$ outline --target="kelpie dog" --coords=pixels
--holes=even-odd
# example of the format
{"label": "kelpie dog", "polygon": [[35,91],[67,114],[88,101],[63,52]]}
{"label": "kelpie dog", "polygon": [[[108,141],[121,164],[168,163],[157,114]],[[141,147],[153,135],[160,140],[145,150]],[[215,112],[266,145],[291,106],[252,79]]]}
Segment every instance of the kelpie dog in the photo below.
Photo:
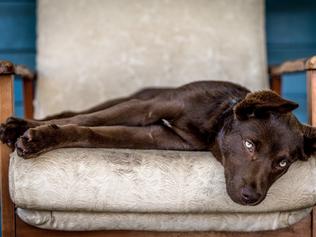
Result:
{"label": "kelpie dog", "polygon": [[218,160],[224,166],[227,191],[232,200],[242,205],[255,205],[261,202],[266,195],[267,191],[274,181],[286,172],[290,165],[297,160],[306,160],[315,151],[316,129],[309,126],[300,124],[291,111],[298,107],[296,103],[286,100],[269,90],[250,93],[248,89],[233,83],[216,81],[202,81],[188,84],[178,88],[153,88],[143,90],[129,97],[110,101],[86,111],[77,113],[69,112],[49,117],[43,120],[24,120],[12,117],[7,119],[6,124],[1,124],[0,131],[0,140],[12,148],[16,147],[17,153],[24,158],[29,158],[50,150],[63,147],[94,147],[117,148],[194,150],[198,151],[207,150],[211,151]]}

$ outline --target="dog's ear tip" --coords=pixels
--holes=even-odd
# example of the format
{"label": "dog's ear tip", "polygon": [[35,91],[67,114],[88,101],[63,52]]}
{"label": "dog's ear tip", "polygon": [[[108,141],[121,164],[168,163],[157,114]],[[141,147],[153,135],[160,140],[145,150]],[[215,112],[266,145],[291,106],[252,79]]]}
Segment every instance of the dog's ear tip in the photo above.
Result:
{"label": "dog's ear tip", "polygon": [[311,156],[316,155],[316,128],[308,125],[304,125],[303,123],[302,128],[303,135],[304,141],[304,150],[305,158],[309,159]]}
{"label": "dog's ear tip", "polygon": [[292,110],[294,110],[298,108],[299,106],[299,104],[296,104],[294,105]]}
{"label": "dog's ear tip", "polygon": [[237,119],[244,120],[252,114],[259,115],[269,112],[287,113],[292,111],[299,107],[299,104],[297,103],[283,98],[275,92],[270,90],[264,90],[248,93],[246,97],[240,102],[235,106],[235,112]]}
{"label": "dog's ear tip", "polygon": [[298,108],[299,106],[299,104],[295,102],[287,100],[285,104],[283,106],[286,110],[291,111],[292,111]]}

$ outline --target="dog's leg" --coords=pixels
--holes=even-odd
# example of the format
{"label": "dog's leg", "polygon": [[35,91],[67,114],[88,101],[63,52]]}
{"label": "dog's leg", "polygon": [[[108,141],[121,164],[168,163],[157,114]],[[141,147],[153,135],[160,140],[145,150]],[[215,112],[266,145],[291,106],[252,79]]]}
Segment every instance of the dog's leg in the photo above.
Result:
{"label": "dog's leg", "polygon": [[5,144],[7,144],[13,151],[15,143],[18,137],[19,137],[28,129],[32,127],[35,127],[39,125],[36,121],[22,119],[13,117],[9,117],[4,124],[0,124],[0,141]]}
{"label": "dog's leg", "polygon": [[87,114],[92,113],[110,108],[111,107],[126,101],[133,99],[137,99],[146,100],[151,99],[160,94],[166,91],[172,89],[170,88],[146,88],[148,89],[143,89],[127,97],[125,97],[109,100],[103,103],[97,105],[93,107],[86,110],[80,111],[74,112],[76,111],[65,111],[61,113],[53,115],[48,116],[42,119],[37,120],[39,121],[47,121],[55,119],[59,119],[72,117],[81,114]]}
{"label": "dog's leg", "polygon": [[145,149],[165,149],[188,150],[195,150],[196,148],[183,140],[183,139],[166,127],[159,125],[152,125],[144,127],[111,126],[101,127],[83,127],[75,125],[67,125],[63,126],[51,125],[44,125],[38,127],[29,129],[24,135],[19,138],[16,144],[17,151],[19,155],[25,158],[30,158],[47,151],[59,148],[68,147],[87,147],[110,148],[122,148]]}
{"label": "dog's leg", "polygon": [[78,115],[83,114],[87,114],[99,111],[106,109],[123,102],[130,100],[132,98],[127,97],[126,98],[122,98],[110,100],[98,105],[93,107],[86,110],[80,111],[74,112],[76,111],[65,111],[58,114],[50,115],[42,119],[36,119],[36,121],[47,121],[55,119],[59,119],[68,118]]}
{"label": "dog's leg", "polygon": [[14,147],[14,145],[18,137],[20,137],[27,129],[36,127],[42,125],[46,121],[68,118],[78,115],[82,114],[86,114],[96,112],[113,106],[128,100],[130,98],[121,98],[117,99],[111,100],[99,105],[89,109],[85,111],[78,112],[66,111],[59,114],[49,116],[43,119],[37,120],[24,119],[13,117],[9,117],[6,122],[0,125],[0,141],[5,144],[7,144],[12,150]]}
{"label": "dog's leg", "polygon": [[111,126],[115,125],[138,126],[146,126],[155,123],[161,119],[165,118],[172,119],[178,116],[182,113],[182,106],[181,101],[171,101],[153,98],[155,99],[145,100],[133,99],[116,105],[104,110],[88,114],[82,114],[69,118],[59,119],[41,122],[41,125],[55,124],[58,125],[77,124],[76,125],[92,127],[95,126]]}
{"label": "dog's leg", "polygon": [[17,138],[21,136],[27,129],[36,127],[42,125],[54,124],[61,125],[74,124],[82,126],[108,126],[117,125],[140,126],[148,125],[156,122],[160,119],[165,117],[172,118],[181,113],[181,106],[177,103],[168,102],[156,99],[146,100],[133,99],[113,106],[107,109],[88,114],[81,114],[73,117],[60,119],[55,119],[48,121],[25,120],[12,117],[8,119],[6,123],[0,125],[0,140],[5,143],[11,146],[15,144]]}

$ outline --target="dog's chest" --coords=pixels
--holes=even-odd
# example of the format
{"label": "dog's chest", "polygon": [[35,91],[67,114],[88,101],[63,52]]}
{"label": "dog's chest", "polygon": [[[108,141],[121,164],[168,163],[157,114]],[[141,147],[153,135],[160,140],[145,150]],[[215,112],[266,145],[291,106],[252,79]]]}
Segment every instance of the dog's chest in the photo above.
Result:
{"label": "dog's chest", "polygon": [[167,127],[172,128],[172,126],[170,122],[166,119],[162,119],[163,125]]}

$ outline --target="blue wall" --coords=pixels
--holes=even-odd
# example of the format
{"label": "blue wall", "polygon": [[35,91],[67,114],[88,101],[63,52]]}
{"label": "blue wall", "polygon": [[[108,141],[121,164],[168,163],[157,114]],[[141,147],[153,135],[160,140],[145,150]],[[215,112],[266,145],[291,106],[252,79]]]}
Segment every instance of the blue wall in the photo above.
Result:
{"label": "blue wall", "polygon": [[[315,24],[316,20],[316,0],[266,0],[266,24],[267,38],[268,60],[269,64],[276,64],[285,60],[303,58],[316,55],[316,28]],[[284,77],[284,81],[282,91],[283,96],[298,102],[300,105],[299,109],[295,112],[301,121],[307,122],[306,89],[306,81],[303,73],[296,73],[298,74],[287,75]]]}
{"label": "blue wall", "polygon": [[[36,0],[0,0],[0,30],[1,34],[0,39],[0,60],[9,60],[17,64],[23,64],[35,70],[35,55],[36,51],[35,47],[36,41],[36,33],[35,29],[36,23]],[[22,83],[20,79],[15,81],[15,111],[17,116],[23,116],[23,112]]]}

